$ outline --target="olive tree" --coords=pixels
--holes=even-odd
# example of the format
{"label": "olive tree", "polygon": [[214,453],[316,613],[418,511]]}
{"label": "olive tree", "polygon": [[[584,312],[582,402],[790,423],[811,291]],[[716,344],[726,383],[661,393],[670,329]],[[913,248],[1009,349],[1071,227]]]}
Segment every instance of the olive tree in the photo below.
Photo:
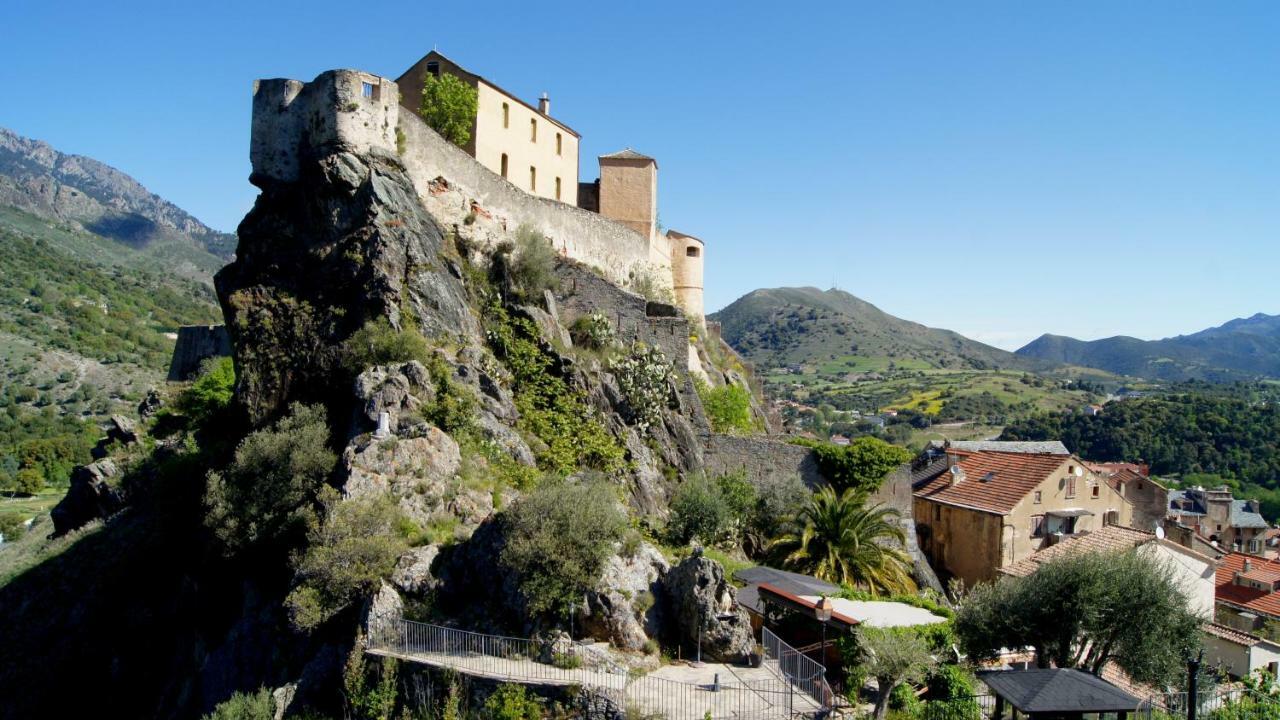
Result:
{"label": "olive tree", "polygon": [[478,105],[478,94],[476,89],[450,73],[437,76],[429,75],[425,78],[419,114],[429,126],[450,142],[461,147],[470,141],[472,124],[476,116]]}
{"label": "olive tree", "polygon": [[977,587],[963,602],[956,617],[956,633],[963,647],[974,659],[994,659],[1001,647],[1033,647],[1039,667],[1077,668],[1098,675],[1112,661],[1136,681],[1160,686],[1181,676],[1183,659],[1199,645],[1201,618],[1191,609],[1187,595],[1169,563],[1139,549],[1119,553],[1091,553],[1062,557],[1042,565],[1034,574],[1021,578],[1009,578]]}

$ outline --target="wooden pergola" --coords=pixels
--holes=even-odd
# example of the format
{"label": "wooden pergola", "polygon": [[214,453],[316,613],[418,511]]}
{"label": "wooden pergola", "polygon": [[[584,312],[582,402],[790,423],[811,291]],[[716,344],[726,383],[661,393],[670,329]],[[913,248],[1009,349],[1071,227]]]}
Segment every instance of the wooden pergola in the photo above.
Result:
{"label": "wooden pergola", "polygon": [[1094,675],[1074,669],[1051,668],[1014,671],[989,671],[979,673],[979,677],[997,697],[993,719],[1006,718],[1006,708],[1012,711],[1012,719],[1026,718],[1030,720],[1083,720],[1106,713],[1114,713],[1119,720],[1126,720],[1129,714],[1138,708],[1141,700]]}

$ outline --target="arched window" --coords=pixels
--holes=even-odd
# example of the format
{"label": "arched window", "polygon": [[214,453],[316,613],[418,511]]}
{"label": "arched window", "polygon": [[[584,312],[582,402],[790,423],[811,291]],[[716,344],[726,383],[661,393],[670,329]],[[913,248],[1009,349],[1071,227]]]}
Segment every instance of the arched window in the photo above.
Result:
{"label": "arched window", "polygon": [[508,156],[504,152],[501,156],[500,165],[500,173],[503,178],[508,178]]}
{"label": "arched window", "polygon": [[536,183],[537,179],[536,172],[536,167],[530,166],[530,191],[535,193],[537,188]]}
{"label": "arched window", "polygon": [[562,134],[557,132],[556,135],[556,152],[557,156],[562,155]]}
{"label": "arched window", "polygon": [[503,121],[503,125],[504,129],[509,128],[509,113],[510,109],[509,104],[504,102],[502,105]]}
{"label": "arched window", "polygon": [[699,257],[700,253],[700,249],[695,246],[688,246],[686,249],[686,256],[693,258]]}
{"label": "arched window", "polygon": [[536,143],[537,139],[537,122],[535,118],[530,120],[531,137],[531,141]]}
{"label": "arched window", "polygon": [[560,177],[555,177],[555,200],[561,200],[562,181]]}

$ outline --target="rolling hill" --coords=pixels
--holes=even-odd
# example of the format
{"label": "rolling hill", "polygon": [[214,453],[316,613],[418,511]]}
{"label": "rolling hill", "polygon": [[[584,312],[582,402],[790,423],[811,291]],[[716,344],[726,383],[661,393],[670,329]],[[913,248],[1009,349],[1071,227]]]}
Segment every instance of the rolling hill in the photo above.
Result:
{"label": "rolling hill", "polygon": [[1280,378],[1280,316],[1259,313],[1250,317],[1232,320],[1222,325],[1187,335],[1149,341],[1123,336],[1087,341],[1049,334],[1043,335],[1017,351],[1020,357],[1096,368],[1116,373],[1164,381],[1200,380],[1217,381],[1249,380],[1261,377]]}
{"label": "rolling hill", "polygon": [[872,304],[844,291],[804,287],[755,290],[708,317],[721,323],[724,340],[762,368],[819,362],[850,356],[866,359],[867,369],[883,369],[889,366],[917,369],[985,370],[1002,369],[1036,370],[1052,364],[980,343],[948,330],[931,328],[890,315]]}

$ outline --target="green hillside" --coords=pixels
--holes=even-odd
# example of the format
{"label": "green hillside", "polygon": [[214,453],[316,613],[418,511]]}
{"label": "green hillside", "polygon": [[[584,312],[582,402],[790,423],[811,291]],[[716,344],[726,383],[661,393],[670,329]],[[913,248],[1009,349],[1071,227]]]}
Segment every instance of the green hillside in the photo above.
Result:
{"label": "green hillside", "polygon": [[173,346],[171,335],[180,325],[218,322],[220,316],[210,285],[167,270],[163,258],[130,249],[67,224],[43,220],[11,208],[0,208],[0,367],[0,489],[11,486],[19,470],[38,466],[47,483],[62,484],[71,464],[87,460],[87,449],[99,433],[93,424],[114,413],[130,414],[148,388],[162,383]]}
{"label": "green hillside", "polygon": [[970,439],[998,435],[1004,423],[1039,413],[1077,409],[1100,399],[1103,384],[1118,385],[1121,381],[1110,374],[1023,357],[974,341],[949,330],[931,328],[890,315],[847,292],[812,288],[778,288],[753,291],[709,318],[721,322],[723,338],[755,365],[771,396],[783,402],[783,412],[799,429],[856,434],[873,431],[865,417],[895,410],[885,431],[898,442],[917,443],[934,438]]}

